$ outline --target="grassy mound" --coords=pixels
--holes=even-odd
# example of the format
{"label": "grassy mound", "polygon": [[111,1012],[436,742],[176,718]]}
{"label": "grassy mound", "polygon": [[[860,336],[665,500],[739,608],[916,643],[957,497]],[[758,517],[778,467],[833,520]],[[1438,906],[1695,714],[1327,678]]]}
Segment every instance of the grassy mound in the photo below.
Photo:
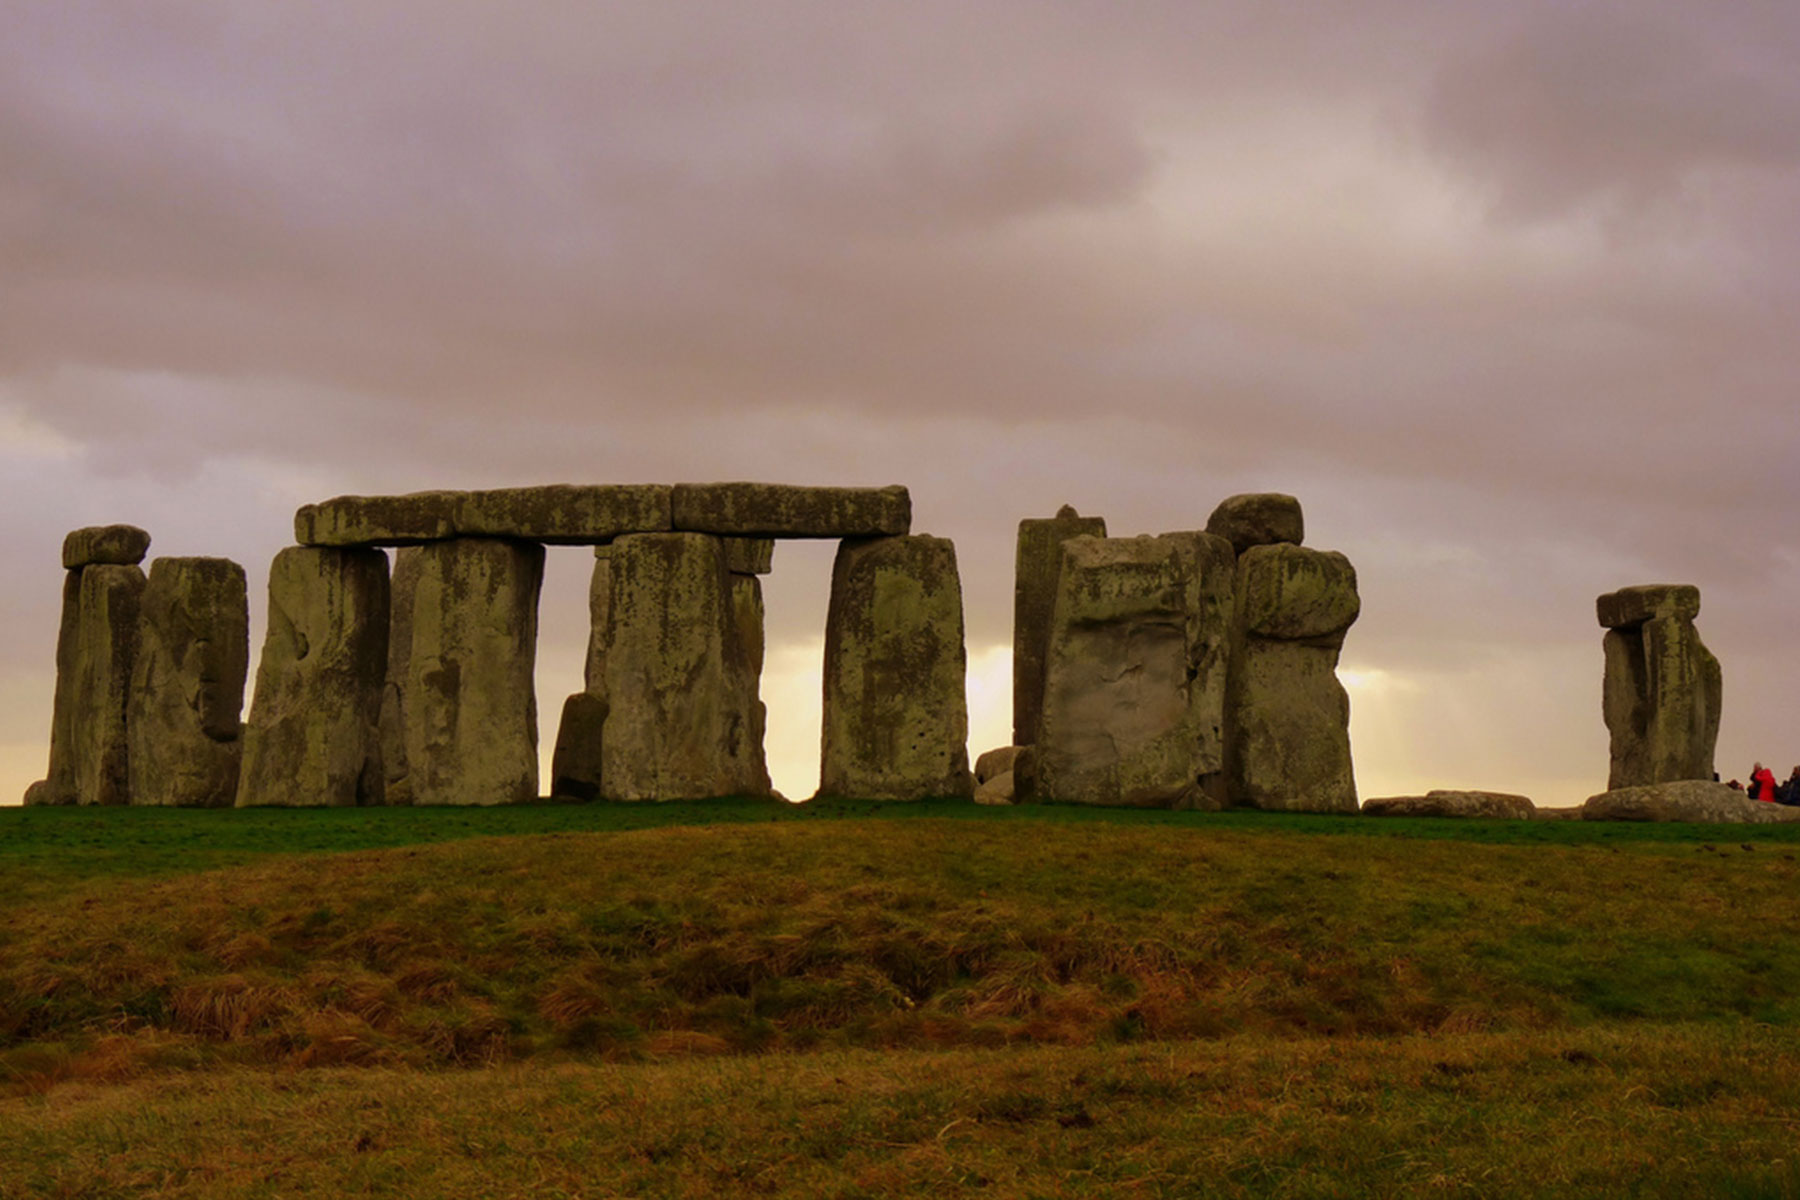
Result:
{"label": "grassy mound", "polygon": [[543,1055],[620,1059],[759,1050],[1114,1043],[1246,1033],[1282,1037],[1536,1029],[1606,1020],[1745,1019],[1791,1026],[1800,1016],[1800,895],[1789,851],[1650,842],[1627,854],[1610,845],[1518,846],[1380,836],[1318,837],[1207,824],[925,819],[899,821],[782,821],[472,840],[347,854],[288,857],[172,879],[93,879],[60,897],[13,904],[0,931],[0,1086],[38,1090],[67,1078],[121,1079],[163,1067],[230,1062],[312,1065],[468,1065]]}

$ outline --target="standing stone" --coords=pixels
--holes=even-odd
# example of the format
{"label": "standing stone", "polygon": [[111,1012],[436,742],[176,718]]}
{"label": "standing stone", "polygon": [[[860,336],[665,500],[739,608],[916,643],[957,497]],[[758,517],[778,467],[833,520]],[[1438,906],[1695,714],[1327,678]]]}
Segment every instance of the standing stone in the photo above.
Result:
{"label": "standing stone", "polygon": [[1028,772],[1015,763],[1016,785],[1027,798],[1053,802],[1149,807],[1218,807],[1218,777],[1224,761],[1221,740],[1226,597],[1231,585],[1229,546],[1208,534],[1188,533],[1159,537],[1071,539],[1063,542],[1044,670],[1043,710]]}
{"label": "standing stone", "polygon": [[460,538],[420,546],[410,616],[411,642],[404,688],[405,750],[413,805],[486,805],[533,802],[538,796],[537,727],[534,683],[538,604],[546,552],[540,544],[485,538]]}
{"label": "standing stone", "polygon": [[241,717],[248,665],[248,618],[246,576],[242,566],[222,558],[160,558],[152,565],[142,598],[140,632],[127,722],[131,803],[138,805],[229,808],[236,799],[242,747]]}
{"label": "standing stone", "polygon": [[56,655],[56,672],[49,759],[46,778],[31,785],[24,798],[25,805],[66,805],[75,803],[73,700],[80,629],[81,570],[77,568],[65,573]]}
{"label": "standing stone", "polygon": [[590,581],[589,597],[590,631],[584,674],[585,691],[604,699],[606,683],[606,658],[612,611],[612,547],[608,545],[595,548],[595,562]]}
{"label": "standing stone", "polygon": [[96,564],[80,569],[72,684],[68,696],[69,769],[75,803],[85,805],[121,805],[129,802],[129,747],[126,722],[132,673],[139,637],[139,611],[146,580],[143,571],[135,565]]}
{"label": "standing stone", "polygon": [[919,535],[847,540],[840,544],[834,567],[825,643],[821,795],[902,800],[936,797],[971,797],[974,789],[967,753],[966,656],[961,588],[954,546],[948,539]]}
{"label": "standing stone", "polygon": [[383,804],[405,807],[413,802],[406,747],[406,690],[412,650],[412,621],[421,561],[417,547],[406,546],[394,550],[392,565],[387,665],[380,714],[381,751],[385,783]]}
{"label": "standing stone", "polygon": [[1226,766],[1231,803],[1281,811],[1356,812],[1358,808],[1348,731],[1349,701],[1335,671],[1344,638],[1361,611],[1354,569],[1342,553],[1311,550],[1287,542],[1249,547],[1239,559],[1226,710]]}
{"label": "standing stone", "polygon": [[1682,585],[1645,585],[1603,595],[1597,599],[1598,620],[1608,631],[1604,636],[1603,715],[1610,733],[1609,790],[1684,780],[1711,780],[1722,704],[1722,675],[1719,663],[1702,642],[1693,623],[1701,605],[1698,588]]}
{"label": "standing stone", "polygon": [[[760,680],[765,660],[765,608],[760,581],[755,574],[731,572],[729,578],[733,631],[731,664],[735,702],[748,728],[742,768],[754,794],[768,794],[772,788],[765,759],[766,707],[760,698]],[[727,566],[732,562],[731,546],[727,541]]]}
{"label": "standing stone", "polygon": [[553,753],[550,795],[556,799],[586,802],[596,799],[600,794],[603,766],[603,736],[608,707],[604,699],[584,691],[571,694],[564,703]]}
{"label": "standing stone", "polygon": [[762,751],[743,701],[741,670],[747,654],[742,650],[722,542],[717,538],[695,532],[621,536],[613,545],[608,583],[603,689],[607,710],[601,742],[601,795],[611,801],[696,799],[766,793],[767,781],[757,770]]}
{"label": "standing stone", "polygon": [[1030,745],[1035,741],[1042,707],[1045,662],[1063,541],[1075,536],[1106,537],[1105,519],[1098,517],[1081,517],[1072,506],[1064,505],[1053,519],[1022,519],[1018,529],[1015,565],[1015,602],[1013,628],[1013,744]]}
{"label": "standing stone", "polygon": [[245,739],[236,806],[347,806],[381,804],[383,797],[379,720],[386,664],[390,601],[388,558],[379,550],[290,547],[278,553],[270,568],[268,622]]}

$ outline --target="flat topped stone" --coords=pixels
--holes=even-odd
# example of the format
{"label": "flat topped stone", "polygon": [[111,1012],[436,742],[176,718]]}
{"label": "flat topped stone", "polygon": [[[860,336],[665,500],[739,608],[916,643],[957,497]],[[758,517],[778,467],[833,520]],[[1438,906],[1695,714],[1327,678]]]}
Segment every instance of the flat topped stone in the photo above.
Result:
{"label": "flat topped stone", "polygon": [[138,565],[146,556],[151,539],[149,534],[141,528],[124,524],[79,528],[66,536],[62,551],[63,567],[72,570],[91,565]]}
{"label": "flat topped stone", "polygon": [[1609,630],[1635,627],[1653,619],[1672,618],[1691,621],[1697,617],[1700,610],[1700,590],[1694,585],[1652,584],[1627,587],[1599,596],[1596,603],[1599,624]]}
{"label": "flat topped stone", "polygon": [[677,484],[672,490],[672,523],[675,530],[747,537],[832,538],[905,535],[911,530],[911,498],[906,488],[811,487],[748,482]]}
{"label": "flat topped stone", "polygon": [[454,518],[457,535],[510,537],[550,544],[580,545],[605,542],[623,534],[667,531],[670,527],[670,488],[666,485],[558,485],[472,491],[464,496]]}
{"label": "flat topped stone", "polygon": [[405,546],[462,537],[504,537],[550,544],[578,545],[608,542],[625,533],[666,531],[670,526],[669,487],[665,485],[553,485],[468,491],[433,491],[394,496],[345,496],[302,507],[296,514],[296,540],[303,545],[342,547]]}
{"label": "flat topped stone", "polygon": [[465,493],[450,491],[431,491],[393,496],[342,496],[298,509],[295,519],[295,539],[300,546],[347,548],[413,545],[456,537],[456,512]]}
{"label": "flat topped stone", "polygon": [[1490,819],[1534,819],[1539,811],[1530,799],[1522,795],[1473,790],[1432,790],[1424,795],[1372,798],[1362,802],[1361,813],[1372,816],[1483,818]]}
{"label": "flat topped stone", "polygon": [[1360,603],[1355,570],[1344,554],[1282,544],[1252,547],[1239,559],[1237,599],[1244,630],[1254,636],[1284,640],[1339,639],[1360,615]]}
{"label": "flat topped stone", "polygon": [[1304,524],[1301,506],[1294,496],[1277,493],[1253,493],[1230,496],[1219,504],[1209,518],[1205,532],[1227,539],[1240,556],[1250,547],[1285,543],[1298,545],[1303,542]]}

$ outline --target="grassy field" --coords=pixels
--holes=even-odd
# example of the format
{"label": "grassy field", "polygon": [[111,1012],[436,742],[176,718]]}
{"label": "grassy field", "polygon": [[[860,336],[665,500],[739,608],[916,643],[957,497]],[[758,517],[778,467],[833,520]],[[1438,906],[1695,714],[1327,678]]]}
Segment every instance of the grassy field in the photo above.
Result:
{"label": "grassy field", "polygon": [[209,813],[32,809],[0,813],[0,1195],[884,1195],[978,1192],[1009,1195],[1800,1194],[1786,1154],[1800,1116],[1800,867],[1794,827],[1719,828],[848,804],[797,807],[739,804]]}

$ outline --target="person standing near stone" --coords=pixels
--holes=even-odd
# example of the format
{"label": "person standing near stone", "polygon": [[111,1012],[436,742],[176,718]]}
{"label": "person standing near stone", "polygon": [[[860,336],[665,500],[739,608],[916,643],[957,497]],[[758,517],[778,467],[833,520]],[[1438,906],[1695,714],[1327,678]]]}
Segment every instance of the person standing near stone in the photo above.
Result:
{"label": "person standing near stone", "polygon": [[1752,769],[1749,794],[1752,799],[1773,803],[1776,799],[1776,783],[1772,771],[1759,762],[1755,762]]}

